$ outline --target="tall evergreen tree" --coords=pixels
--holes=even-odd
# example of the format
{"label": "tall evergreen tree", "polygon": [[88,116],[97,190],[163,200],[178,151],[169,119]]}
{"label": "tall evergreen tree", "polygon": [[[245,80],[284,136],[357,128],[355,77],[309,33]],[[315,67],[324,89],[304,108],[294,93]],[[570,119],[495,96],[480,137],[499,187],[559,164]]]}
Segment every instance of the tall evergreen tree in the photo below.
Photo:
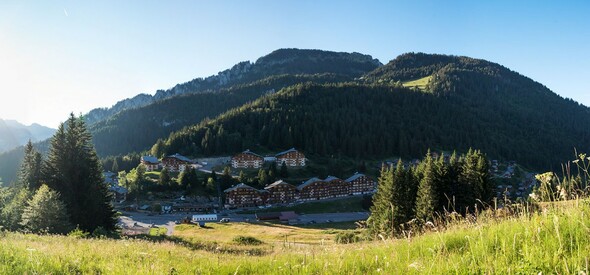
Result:
{"label": "tall evergreen tree", "polygon": [[165,167],[160,171],[159,182],[158,180],[159,185],[164,186],[170,186],[170,184],[171,178],[167,168]]}
{"label": "tall evergreen tree", "polygon": [[195,169],[191,167],[187,167],[179,176],[178,180],[180,185],[185,191],[189,192],[194,188],[198,186],[198,182],[199,180],[197,175]]}
{"label": "tall evergreen tree", "polygon": [[19,184],[33,191],[37,190],[41,185],[41,176],[42,158],[40,153],[35,150],[31,141],[29,140],[25,147],[24,156],[19,173]]}
{"label": "tall evergreen tree", "polygon": [[423,222],[432,221],[438,201],[437,194],[435,188],[435,175],[434,166],[429,149],[427,155],[421,165],[423,165],[423,173],[420,182],[417,194],[415,210],[416,218]]}
{"label": "tall evergreen tree", "polygon": [[489,177],[488,165],[487,160],[483,154],[478,150],[474,150],[470,149],[464,159],[461,169],[460,180],[464,187],[465,185],[468,196],[466,199],[465,204],[470,207],[474,207],[478,203],[489,203],[493,195],[493,187]]}
{"label": "tall evergreen tree", "polygon": [[102,168],[92,143],[92,139],[83,120],[71,114],[68,120],[59,126],[51,141],[51,147],[43,167],[43,177],[49,187],[61,194],[62,199],[70,214],[70,220],[72,224],[77,225],[83,230],[91,232],[100,226],[108,230],[114,230],[116,222],[115,212],[110,202],[111,196],[102,174]]}
{"label": "tall evergreen tree", "polygon": [[370,233],[375,236],[380,234],[386,236],[393,236],[393,212],[392,208],[394,207],[392,203],[393,197],[393,170],[389,168],[383,168],[378,181],[377,191],[373,197],[373,204],[370,209],[371,215],[368,220],[368,224]]}

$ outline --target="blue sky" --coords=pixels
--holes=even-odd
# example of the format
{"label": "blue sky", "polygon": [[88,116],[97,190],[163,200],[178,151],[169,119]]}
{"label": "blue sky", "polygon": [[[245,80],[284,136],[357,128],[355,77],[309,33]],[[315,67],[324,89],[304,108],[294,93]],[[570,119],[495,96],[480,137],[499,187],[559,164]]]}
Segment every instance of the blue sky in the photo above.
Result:
{"label": "blue sky", "polygon": [[0,118],[15,119],[27,123],[35,122],[54,127],[71,112],[84,113],[95,107],[108,107],[120,100],[141,93],[153,94],[157,89],[165,89],[194,78],[212,75],[242,61],[256,59],[279,48],[308,48],[369,54],[385,63],[402,53],[411,51],[472,56],[499,63],[544,84],[560,95],[571,98],[590,106],[590,90],[583,80],[590,76],[590,1],[206,1],[9,1],[0,1]]}

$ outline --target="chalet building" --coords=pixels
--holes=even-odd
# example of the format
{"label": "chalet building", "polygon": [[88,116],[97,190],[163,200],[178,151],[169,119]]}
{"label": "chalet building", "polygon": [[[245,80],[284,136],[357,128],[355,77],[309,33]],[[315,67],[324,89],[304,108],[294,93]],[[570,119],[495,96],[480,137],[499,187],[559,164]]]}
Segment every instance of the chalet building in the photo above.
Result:
{"label": "chalet building", "polygon": [[350,194],[349,189],[350,191],[349,185],[348,183],[339,178],[331,176],[326,177],[323,181],[329,190],[329,196],[332,197],[342,197],[347,196]]}
{"label": "chalet building", "polygon": [[253,168],[257,169],[262,167],[264,163],[264,158],[261,156],[250,151],[251,150],[247,150],[243,152],[236,155],[231,158],[231,164],[233,168]]}
{"label": "chalet building", "polygon": [[344,181],[349,184],[350,194],[357,195],[371,193],[375,192],[377,184],[374,180],[361,173],[356,173]]}
{"label": "chalet building", "polygon": [[269,185],[264,188],[268,192],[268,196],[266,202],[271,204],[278,203],[285,203],[292,202],[298,199],[298,191],[296,187],[281,180],[279,180]]}
{"label": "chalet building", "polygon": [[124,187],[116,185],[113,185],[109,186],[109,191],[112,195],[112,202],[116,202],[120,203],[125,201],[127,197],[128,190]]}
{"label": "chalet building", "polygon": [[299,200],[301,201],[318,200],[327,198],[331,197],[331,189],[329,185],[321,179],[315,177],[306,181],[297,187],[299,194]]}
{"label": "chalet building", "polygon": [[287,166],[294,167],[302,167],[306,165],[306,162],[305,155],[294,148],[292,148],[286,151],[282,152],[281,152],[275,155],[277,165],[281,166],[284,162]]}
{"label": "chalet building", "polygon": [[259,190],[245,184],[241,183],[233,187],[224,190],[226,197],[226,208],[233,207],[251,207],[260,205],[264,204]]}
{"label": "chalet building", "polygon": [[162,166],[172,172],[180,172],[184,171],[187,167],[192,166],[194,165],[193,161],[177,153],[173,155],[167,156],[162,159]]}
{"label": "chalet building", "polygon": [[146,168],[147,171],[151,171],[158,170],[160,167],[160,162],[156,157],[152,156],[142,156],[141,159],[141,164],[143,164]]}

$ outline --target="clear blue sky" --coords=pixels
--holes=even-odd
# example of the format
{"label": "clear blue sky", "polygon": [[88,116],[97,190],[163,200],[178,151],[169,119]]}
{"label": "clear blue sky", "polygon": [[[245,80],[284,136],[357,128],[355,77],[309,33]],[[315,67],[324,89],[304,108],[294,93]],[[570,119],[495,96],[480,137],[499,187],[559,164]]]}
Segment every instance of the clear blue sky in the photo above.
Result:
{"label": "clear blue sky", "polygon": [[402,53],[411,51],[472,56],[497,62],[544,84],[560,95],[571,98],[590,106],[590,90],[585,80],[590,77],[590,1],[288,1],[19,1],[0,1],[0,118],[17,120],[27,123],[37,122],[55,128],[70,112],[85,113],[94,107],[107,107],[122,99],[141,93],[153,94],[157,89],[165,89],[194,78],[208,76],[230,67],[237,62],[256,59],[278,48],[308,48],[369,54],[385,63]]}

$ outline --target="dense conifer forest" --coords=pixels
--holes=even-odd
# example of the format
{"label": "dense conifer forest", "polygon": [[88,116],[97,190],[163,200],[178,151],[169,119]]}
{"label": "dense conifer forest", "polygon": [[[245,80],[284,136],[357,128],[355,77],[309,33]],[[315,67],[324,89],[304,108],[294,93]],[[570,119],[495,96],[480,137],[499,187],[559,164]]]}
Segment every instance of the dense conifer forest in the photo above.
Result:
{"label": "dense conifer forest", "polygon": [[[405,158],[420,157],[427,149],[467,151],[472,146],[479,148],[496,158],[515,159],[529,167],[540,169],[546,169],[571,155],[572,147],[583,147],[587,142],[588,130],[563,122],[569,111],[550,117],[532,111],[533,106],[527,104],[521,108],[499,98],[462,96],[453,94],[448,96],[405,88],[390,84],[372,85],[350,83],[321,85],[308,83],[295,85],[276,94],[264,97],[255,102],[230,111],[211,121],[205,121],[196,126],[186,128],[171,135],[167,140],[159,142],[153,147],[152,154],[161,155],[178,152],[189,155],[214,155],[231,154],[247,148],[253,149],[259,147],[274,149],[296,147],[312,155],[339,155],[362,159],[376,159],[398,156]],[[546,104],[565,105],[582,114],[586,109],[572,102],[545,100]],[[588,118],[580,118],[581,125],[589,125]],[[542,100],[530,99],[535,103]]]}

